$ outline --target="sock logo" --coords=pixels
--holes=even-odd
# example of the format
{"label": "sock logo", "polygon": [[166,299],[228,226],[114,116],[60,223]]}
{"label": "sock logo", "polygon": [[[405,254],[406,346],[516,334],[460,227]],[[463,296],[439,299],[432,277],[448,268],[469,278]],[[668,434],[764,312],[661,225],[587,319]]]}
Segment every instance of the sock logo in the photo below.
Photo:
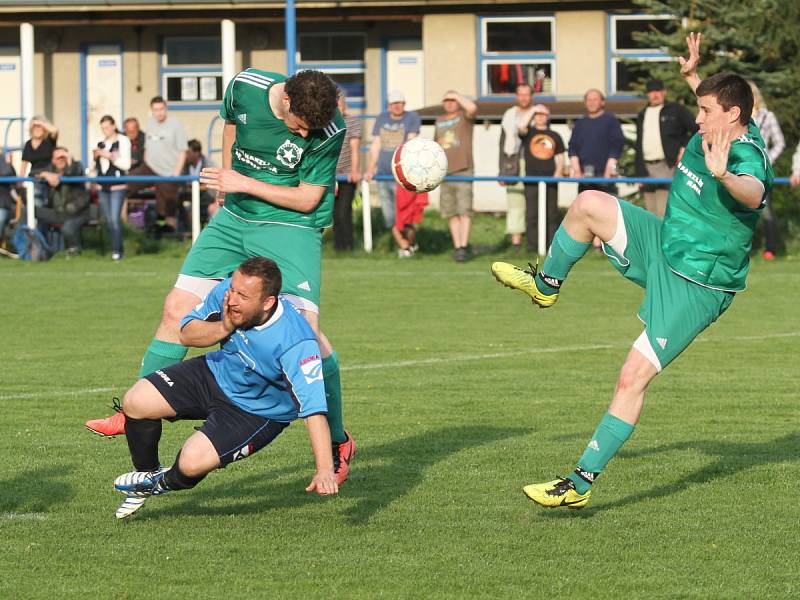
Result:
{"label": "sock logo", "polygon": [[600,474],[593,472],[586,471],[578,467],[575,470],[575,472],[578,476],[589,484],[593,484],[596,478]]}
{"label": "sock logo", "polygon": [[540,276],[545,283],[554,288],[559,289],[564,281],[542,273],[540,273]]}
{"label": "sock logo", "polygon": [[588,448],[590,448],[598,452],[600,451],[600,447],[596,439],[592,439],[588,445]]}

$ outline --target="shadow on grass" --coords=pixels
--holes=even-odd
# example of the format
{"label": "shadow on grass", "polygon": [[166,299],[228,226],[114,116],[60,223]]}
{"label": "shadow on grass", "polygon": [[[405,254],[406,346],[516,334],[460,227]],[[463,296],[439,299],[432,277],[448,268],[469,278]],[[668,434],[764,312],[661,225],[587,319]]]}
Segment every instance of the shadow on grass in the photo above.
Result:
{"label": "shadow on grass", "polygon": [[752,468],[788,461],[800,461],[800,433],[796,432],[774,440],[752,443],[720,441],[702,441],[667,444],[639,451],[624,452],[619,455],[623,458],[641,458],[675,451],[698,450],[710,457],[715,457],[714,461],[700,469],[683,477],[676,481],[647,490],[642,490],[618,500],[585,508],[579,511],[548,511],[547,515],[561,518],[578,516],[589,519],[595,513],[615,508],[630,506],[646,500],[658,499],[670,496],[694,486],[712,482],[732,476]]}
{"label": "shadow on grass", "polygon": [[[422,482],[425,470],[460,451],[531,433],[529,429],[517,428],[447,427],[399,439],[377,446],[361,445],[354,461],[350,479],[342,488],[341,497],[356,501],[345,508],[344,514],[353,525],[365,524],[377,513],[408,493]],[[276,482],[274,472],[248,476],[243,479],[230,480],[226,486],[222,481],[224,474],[220,473],[220,484],[212,488],[199,487],[187,493],[182,503],[154,511],[148,506],[147,517],[173,516],[182,514],[203,515],[236,515],[258,513],[289,508],[294,509],[323,500],[303,492],[313,473],[304,464],[302,476]]]}
{"label": "shadow on grass", "polygon": [[21,473],[9,479],[0,480],[0,514],[20,514],[47,513],[55,506],[69,501],[73,495],[73,488],[66,480],[74,470],[74,466],[47,466]]}

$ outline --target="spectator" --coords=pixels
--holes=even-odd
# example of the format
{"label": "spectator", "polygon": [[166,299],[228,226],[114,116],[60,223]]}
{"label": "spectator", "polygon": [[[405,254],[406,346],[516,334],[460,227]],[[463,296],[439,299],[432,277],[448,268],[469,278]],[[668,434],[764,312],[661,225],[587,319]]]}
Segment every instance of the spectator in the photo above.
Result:
{"label": "spectator", "polygon": [[410,191],[397,184],[396,191],[396,212],[395,223],[392,228],[392,234],[398,246],[398,258],[410,258],[419,248],[416,239],[416,226],[421,223],[424,209],[428,202],[428,194]]}
{"label": "spectator", "polygon": [[84,183],[62,183],[61,176],[83,176],[85,172],[81,162],[72,160],[68,151],[65,147],[58,146],[53,150],[52,163],[48,169],[38,174],[45,181],[48,187],[46,206],[36,207],[35,215],[40,225],[47,226],[60,225],[63,238],[68,255],[75,255],[80,253],[81,246],[80,229],[89,219],[89,193]]}
{"label": "spectator", "polygon": [[[168,118],[166,101],[160,96],[156,96],[150,101],[151,115],[146,136],[144,160],[140,166],[131,170],[130,175],[150,176],[154,175],[164,177],[181,175],[186,159],[187,138],[182,124],[177,118]],[[144,188],[154,186],[156,195],[156,210],[168,226],[177,229],[178,198],[181,185],[177,182],[138,182],[129,184],[128,189],[131,195]]]}
{"label": "spectator", "polygon": [[[106,115],[100,119],[100,126],[104,137],[97,142],[93,155],[98,176],[111,177],[119,177],[125,175],[131,164],[131,145],[128,137],[121,135],[112,116]],[[117,261],[123,257],[123,236],[121,216],[127,188],[125,183],[104,183],[100,185],[99,195],[100,205],[111,235],[112,255],[112,260]]]}
{"label": "spectator", "polygon": [[[565,146],[562,137],[550,128],[549,119],[550,111],[544,104],[538,104],[533,107],[533,121],[519,126],[519,136],[521,137],[525,163],[525,173],[529,176],[559,177],[563,172]],[[538,253],[538,183],[526,183],[524,186],[526,218],[526,237],[528,254]],[[558,205],[558,184],[549,182],[546,186],[546,247],[549,247],[561,220]]]}
{"label": "spectator", "polygon": [[360,167],[360,151],[362,132],[361,118],[348,114],[345,92],[340,87],[339,92],[338,106],[345,120],[346,134],[337,165],[336,177],[346,177],[348,181],[337,181],[336,192],[334,203],[334,246],[337,251],[352,251],[354,247],[352,204],[355,194],[356,187],[361,178]]}
{"label": "spectator", "polygon": [[[34,116],[30,122],[29,131],[30,138],[25,144],[23,150],[20,175],[24,177],[34,177],[51,166],[53,152],[57,142],[58,134],[58,129],[44,117]],[[42,206],[46,203],[48,190],[45,182],[38,182],[35,186],[34,202],[36,206]]]}
{"label": "spectator", "polygon": [[[371,181],[375,175],[392,175],[391,166],[392,155],[397,147],[410,139],[417,136],[420,130],[421,122],[419,115],[413,111],[405,111],[405,96],[398,90],[391,90],[387,96],[388,110],[379,114],[373,126],[369,157],[368,167],[364,175],[365,181]],[[384,224],[388,230],[394,225],[395,213],[395,182],[392,180],[378,181],[378,187]]]}
{"label": "spectator", "polygon": [[[666,90],[662,80],[652,79],[646,83],[646,92],[648,104],[637,116],[636,159],[636,177],[673,178],[677,164],[689,139],[698,130],[694,117],[688,109],[676,102],[666,100]],[[641,187],[644,196],[646,209],[663,219],[665,213],[669,184],[646,184]]]}
{"label": "spectator", "polygon": [[[754,97],[753,118],[760,131],[771,164],[774,164],[785,148],[785,140],[780,126],[774,113],[767,108],[763,96],[755,82],[748,81]],[[780,237],[778,225],[771,199],[771,194],[769,191],[765,197],[765,208],[763,212],[763,222],[765,238],[765,247],[763,258],[767,260],[774,260],[780,244]]]}
{"label": "spectator", "polygon": [[800,143],[799,143],[793,155],[792,162],[792,170],[790,178],[790,183],[792,187],[800,186]]}
{"label": "spectator", "polygon": [[[471,176],[473,172],[473,160],[472,143],[474,119],[477,112],[477,105],[471,100],[451,89],[443,97],[443,108],[444,114],[437,117],[435,124],[435,139],[445,151],[448,161],[448,175],[463,176]],[[454,261],[465,262],[469,256],[469,241],[472,207],[472,183],[468,181],[458,182],[446,182],[441,183],[440,207],[442,216],[447,219],[454,247]]]}
{"label": "spectator", "polygon": [[[15,197],[14,184],[8,183],[0,183],[0,246],[3,242],[6,228],[11,220],[15,215],[16,209],[16,201]],[[0,177],[12,177],[16,175],[15,169],[9,161],[9,157],[0,150]]]}
{"label": "spectator", "polygon": [[[587,114],[575,123],[568,149],[573,177],[600,177],[609,178],[617,176],[617,165],[625,141],[620,124],[615,115],[605,111],[605,97],[598,89],[591,89],[586,92],[584,99]],[[579,192],[592,189],[604,191],[616,195],[616,185],[592,184],[579,184]]]}
{"label": "spectator", "polygon": [[[202,145],[200,141],[196,139],[188,140],[186,155],[186,162],[182,171],[182,175],[199,177],[200,173],[203,168],[216,166],[202,152]],[[201,215],[207,220],[213,218],[219,206],[214,195],[210,193],[203,187],[201,187],[200,195]],[[188,183],[183,189],[182,195],[191,198],[191,187]]]}
{"label": "spectator", "polygon": [[[499,175],[511,177],[520,176],[521,150],[522,144],[519,133],[520,126],[526,127],[532,118],[531,105],[533,97],[533,89],[528,83],[518,84],[516,91],[516,104],[505,111],[501,120]],[[506,217],[506,231],[511,237],[512,250],[517,254],[521,250],[522,235],[525,231],[525,198],[522,184],[507,184],[503,182],[499,182],[501,186],[506,187],[507,210]]]}
{"label": "spectator", "polygon": [[145,144],[146,137],[145,133],[141,131],[139,121],[134,117],[129,117],[123,122],[124,132],[130,143],[131,149],[131,170],[135,169],[142,165],[144,160]]}

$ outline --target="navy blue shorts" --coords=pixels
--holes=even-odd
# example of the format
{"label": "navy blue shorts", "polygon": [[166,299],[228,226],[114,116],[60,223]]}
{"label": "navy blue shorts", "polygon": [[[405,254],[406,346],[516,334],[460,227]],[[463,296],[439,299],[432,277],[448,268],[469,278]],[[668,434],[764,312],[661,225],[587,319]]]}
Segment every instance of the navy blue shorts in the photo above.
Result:
{"label": "navy blue shorts", "polygon": [[207,436],[213,445],[220,459],[221,467],[225,467],[232,462],[248,457],[266,446],[276,438],[289,423],[279,422],[245,411],[232,403],[218,385],[204,358],[200,356],[158,370],[145,377],[160,393],[177,414],[169,420],[205,420],[202,426],[195,428]]}

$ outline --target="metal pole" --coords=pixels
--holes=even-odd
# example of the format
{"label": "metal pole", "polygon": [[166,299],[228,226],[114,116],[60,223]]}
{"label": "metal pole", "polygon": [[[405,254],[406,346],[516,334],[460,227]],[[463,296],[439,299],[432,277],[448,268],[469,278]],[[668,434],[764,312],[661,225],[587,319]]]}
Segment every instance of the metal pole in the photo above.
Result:
{"label": "metal pole", "polygon": [[191,182],[191,210],[192,232],[192,242],[194,243],[199,235],[201,227],[200,220],[200,186],[199,181],[195,180]]}
{"label": "metal pole", "polygon": [[294,0],[287,0],[285,11],[285,36],[287,59],[287,75],[292,76],[296,70],[296,13]]}
{"label": "metal pole", "polygon": [[371,217],[371,208],[369,182],[362,180],[360,188],[361,189],[362,211],[363,228],[364,248],[366,252],[371,253],[373,249]]}
{"label": "metal pole", "polygon": [[547,241],[546,237],[547,225],[547,212],[546,208],[547,196],[547,184],[541,180],[538,184],[538,246],[537,251],[540,256],[545,256],[547,251],[546,246]]}
{"label": "metal pole", "polygon": [[27,181],[23,183],[25,191],[27,222],[28,227],[32,229],[36,227],[37,222],[35,217],[34,182]]}
{"label": "metal pole", "polygon": [[24,132],[28,127],[35,110],[34,81],[34,29],[32,24],[28,23],[24,23],[20,25],[20,53],[22,85],[22,114],[23,120],[22,127]]}
{"label": "metal pole", "polygon": [[234,21],[227,19],[221,20],[221,42],[222,58],[223,80],[223,88],[226,88],[228,84],[233,78],[236,72],[236,54],[236,27]]}

